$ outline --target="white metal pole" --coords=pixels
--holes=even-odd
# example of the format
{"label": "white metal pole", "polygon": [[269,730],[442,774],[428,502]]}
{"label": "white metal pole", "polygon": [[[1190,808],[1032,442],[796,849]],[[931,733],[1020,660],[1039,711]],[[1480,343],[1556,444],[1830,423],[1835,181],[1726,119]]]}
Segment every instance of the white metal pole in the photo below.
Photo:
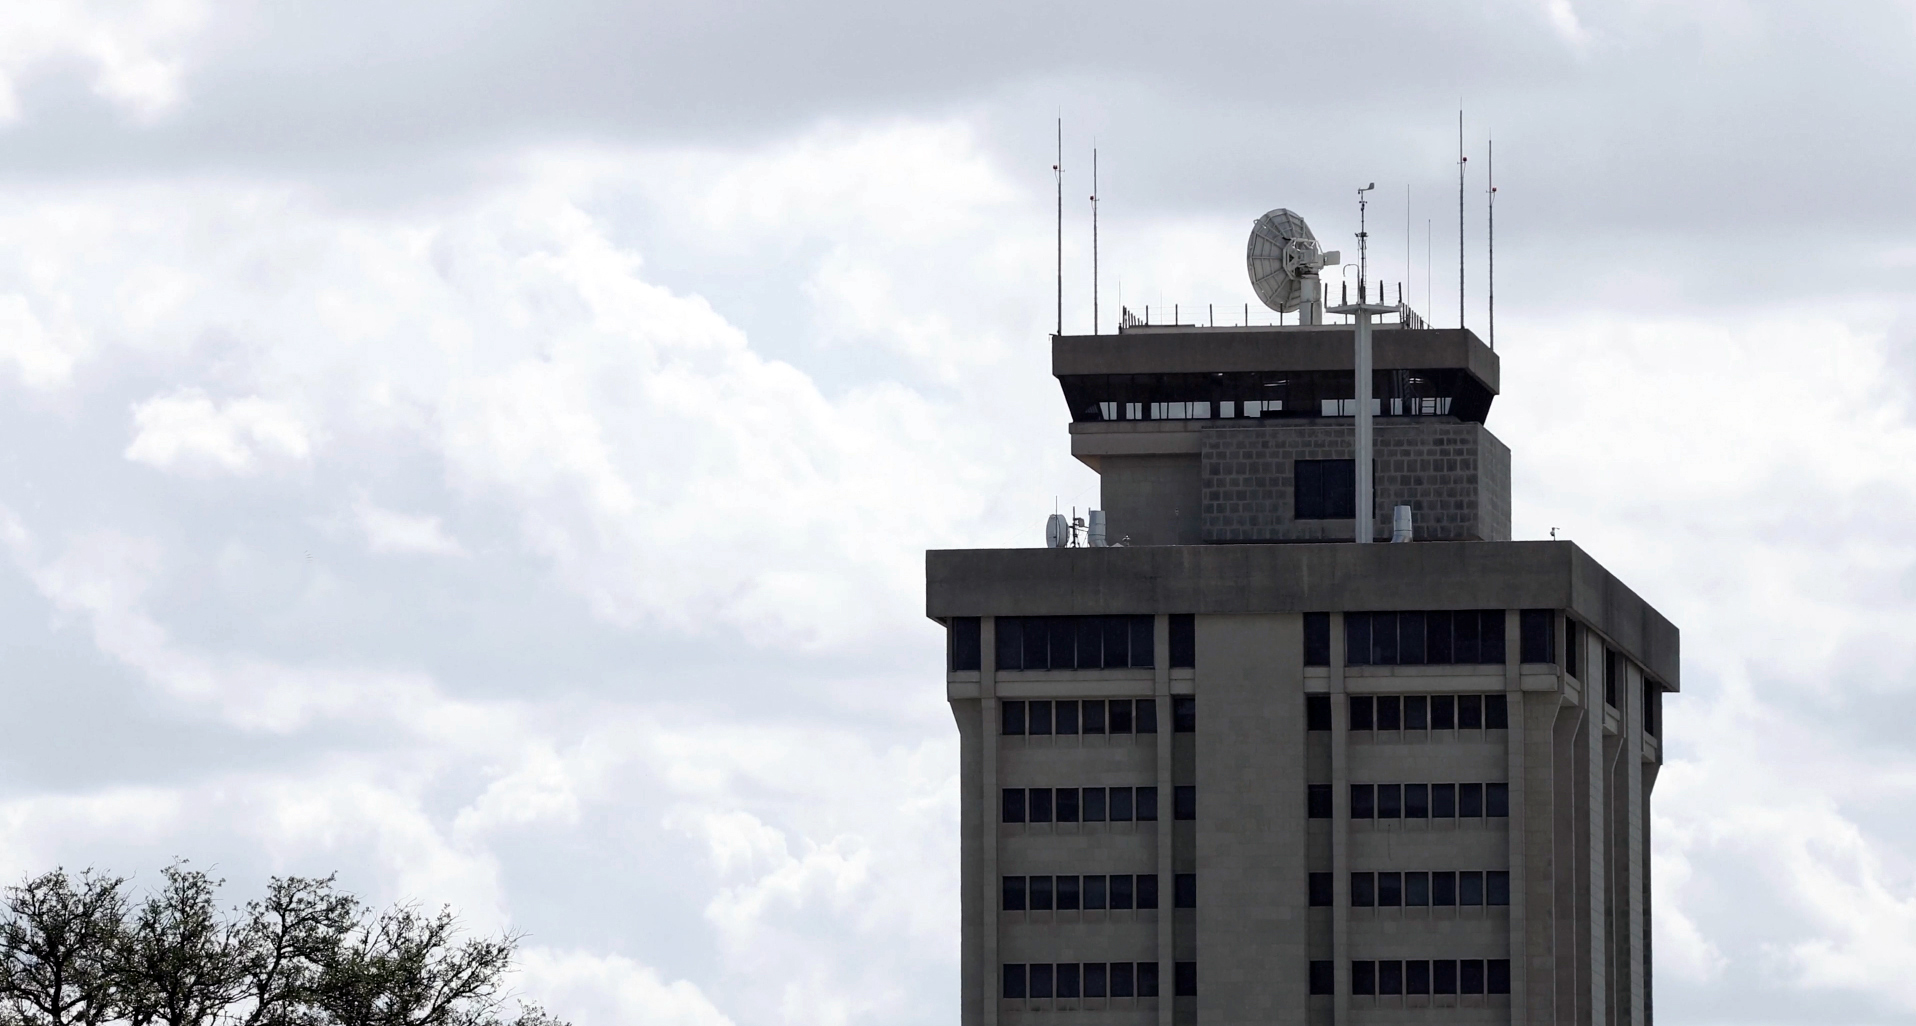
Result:
{"label": "white metal pole", "polygon": [[1368,304],[1359,304],[1355,310],[1356,323],[1355,336],[1354,372],[1356,398],[1355,425],[1356,443],[1355,466],[1355,540],[1359,543],[1371,543],[1374,539],[1372,399],[1372,314]]}

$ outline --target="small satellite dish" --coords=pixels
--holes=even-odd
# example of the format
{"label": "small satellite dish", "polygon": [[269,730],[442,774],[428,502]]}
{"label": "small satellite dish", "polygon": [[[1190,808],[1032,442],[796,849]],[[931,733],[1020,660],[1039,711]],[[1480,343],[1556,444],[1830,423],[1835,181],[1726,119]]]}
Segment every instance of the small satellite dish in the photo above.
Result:
{"label": "small satellite dish", "polygon": [[1266,212],[1255,222],[1247,245],[1247,269],[1256,294],[1266,306],[1281,313],[1294,311],[1317,300],[1315,282],[1326,258],[1303,218],[1285,207]]}
{"label": "small satellite dish", "polygon": [[1050,548],[1068,547],[1071,540],[1071,531],[1069,522],[1065,516],[1061,514],[1054,513],[1048,517],[1046,528],[1046,545]]}

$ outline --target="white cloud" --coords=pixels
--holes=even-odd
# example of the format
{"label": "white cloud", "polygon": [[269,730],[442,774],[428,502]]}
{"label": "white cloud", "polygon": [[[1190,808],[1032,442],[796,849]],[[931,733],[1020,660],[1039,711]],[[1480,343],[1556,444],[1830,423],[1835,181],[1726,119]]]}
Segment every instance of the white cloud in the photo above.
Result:
{"label": "white cloud", "polygon": [[520,952],[524,991],[528,996],[550,1007],[562,1008],[578,1023],[630,1023],[636,1026],[731,1026],[733,1020],[720,1011],[695,984],[683,979],[666,982],[656,970],[620,956],[530,946]]}
{"label": "white cloud", "polygon": [[127,459],[164,470],[248,474],[269,460],[305,460],[313,449],[308,430],[289,405],[253,396],[218,404],[198,389],[188,388],[168,395],[152,397],[136,406],[133,412],[135,435],[124,454]]}
{"label": "white cloud", "polygon": [[0,357],[14,363],[23,381],[37,389],[65,384],[80,354],[81,344],[70,332],[48,327],[35,312],[27,297],[18,294],[0,295]]}
{"label": "white cloud", "polygon": [[201,30],[211,15],[210,5],[200,0],[136,0],[124,3],[101,0],[14,0],[0,7],[0,121],[14,121],[22,116],[18,89],[23,80],[63,61],[79,61],[90,67],[93,91],[143,121],[163,114],[181,102],[184,67],[180,49]]}
{"label": "white cloud", "polygon": [[405,514],[381,508],[362,498],[353,505],[354,515],[371,551],[378,553],[416,555],[467,556],[467,551],[456,539],[445,533],[440,516],[425,514]]}

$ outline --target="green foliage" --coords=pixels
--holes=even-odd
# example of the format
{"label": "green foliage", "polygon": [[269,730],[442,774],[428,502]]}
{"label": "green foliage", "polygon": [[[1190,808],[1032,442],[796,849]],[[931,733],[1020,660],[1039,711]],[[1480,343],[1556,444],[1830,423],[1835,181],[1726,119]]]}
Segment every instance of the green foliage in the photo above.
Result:
{"label": "green foliage", "polygon": [[216,902],[221,882],[180,862],[161,871],[160,886],[136,905],[130,904],[125,879],[85,872],[76,879],[59,869],[6,888],[0,906],[0,1026],[568,1026],[536,1006],[520,1004],[516,1017],[501,1017],[518,937],[467,938],[451,910],[429,914],[407,903],[376,914],[337,887],[334,878],[273,878],[265,896],[226,912]]}

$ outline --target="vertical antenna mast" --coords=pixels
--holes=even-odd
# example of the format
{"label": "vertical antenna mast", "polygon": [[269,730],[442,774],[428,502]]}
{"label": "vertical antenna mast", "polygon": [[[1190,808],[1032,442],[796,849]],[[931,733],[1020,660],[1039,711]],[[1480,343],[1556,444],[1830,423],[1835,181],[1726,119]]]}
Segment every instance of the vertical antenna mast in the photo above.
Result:
{"label": "vertical antenna mast", "polygon": [[1056,245],[1057,267],[1057,323],[1056,334],[1062,336],[1062,295],[1063,289],[1062,276],[1062,117],[1057,120],[1057,161],[1054,165],[1054,177],[1057,189],[1057,240]]}
{"label": "vertical antenna mast", "polygon": [[1093,189],[1090,197],[1092,213],[1093,245],[1093,335],[1098,334],[1099,327],[1098,242],[1098,163],[1097,150],[1094,145],[1093,156]]}
{"label": "vertical antenna mast", "polygon": [[1465,166],[1468,158],[1464,153],[1464,115],[1460,108],[1458,123],[1459,156],[1458,160],[1459,180],[1459,263],[1458,267],[1459,287],[1459,329],[1466,327],[1465,305]]}
{"label": "vertical antenna mast", "polygon": [[1412,227],[1411,204],[1411,186],[1406,184],[1406,236],[1405,267],[1404,275],[1400,287],[1400,304],[1402,301],[1401,295],[1403,285],[1410,283],[1412,279]]}
{"label": "vertical antenna mast", "polygon": [[1487,140],[1487,201],[1488,223],[1487,243],[1488,249],[1488,274],[1487,278],[1488,298],[1488,335],[1490,348],[1494,351],[1495,344],[1494,289],[1494,200],[1497,189],[1494,185],[1494,141]]}
{"label": "vertical antenna mast", "polygon": [[1361,305],[1366,302],[1367,254],[1367,242],[1368,236],[1366,224],[1367,192],[1375,189],[1375,183],[1373,182],[1357,190],[1360,208],[1360,230],[1357,236],[1360,246],[1360,257],[1359,294],[1358,301]]}

